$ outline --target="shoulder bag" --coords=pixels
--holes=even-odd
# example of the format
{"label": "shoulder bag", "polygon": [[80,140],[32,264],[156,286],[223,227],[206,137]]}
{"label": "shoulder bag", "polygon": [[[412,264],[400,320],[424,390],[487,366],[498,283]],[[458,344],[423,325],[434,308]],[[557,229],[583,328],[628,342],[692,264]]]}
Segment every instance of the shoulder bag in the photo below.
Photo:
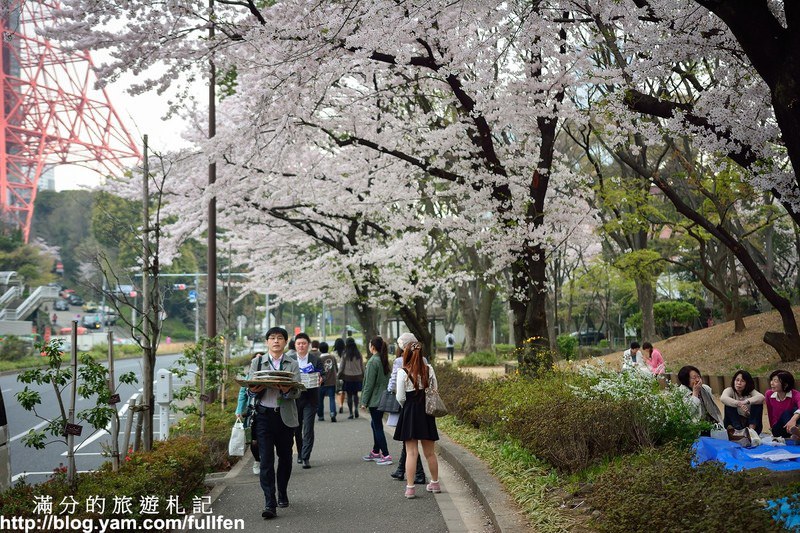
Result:
{"label": "shoulder bag", "polygon": [[395,393],[391,392],[387,390],[384,390],[381,395],[377,408],[377,410],[387,413],[397,413],[400,411],[401,407],[398,401],[397,401]]}
{"label": "shoulder bag", "polygon": [[425,413],[434,417],[440,417],[448,415],[448,409],[438,393],[438,384],[434,378],[430,381],[429,385],[425,390]]}

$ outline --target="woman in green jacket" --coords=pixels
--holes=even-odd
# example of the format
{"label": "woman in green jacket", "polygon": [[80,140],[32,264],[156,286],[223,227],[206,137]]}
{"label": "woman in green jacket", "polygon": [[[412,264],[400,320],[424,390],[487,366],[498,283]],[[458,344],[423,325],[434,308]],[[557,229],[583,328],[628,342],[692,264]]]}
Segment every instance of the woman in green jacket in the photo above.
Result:
{"label": "woman in green jacket", "polygon": [[371,416],[371,426],[373,434],[373,446],[369,454],[362,457],[366,461],[374,461],[380,465],[392,465],[392,458],[388,451],[387,441],[383,427],[383,412],[377,409],[382,392],[386,390],[391,374],[391,367],[388,360],[388,347],[386,342],[378,335],[370,341],[369,348],[371,355],[366,364],[360,405],[362,409],[368,408]]}

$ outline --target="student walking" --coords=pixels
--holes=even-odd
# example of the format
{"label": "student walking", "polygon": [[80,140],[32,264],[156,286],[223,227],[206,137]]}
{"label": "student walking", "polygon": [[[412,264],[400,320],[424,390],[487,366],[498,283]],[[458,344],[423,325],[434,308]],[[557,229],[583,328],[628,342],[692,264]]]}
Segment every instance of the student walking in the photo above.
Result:
{"label": "student walking", "polygon": [[[285,507],[289,505],[288,488],[292,467],[292,439],[295,427],[299,425],[295,400],[299,395],[299,389],[286,385],[273,386],[257,385],[249,387],[248,394],[253,400],[256,414],[252,433],[258,444],[260,463],[260,485],[265,497],[265,507],[262,513],[262,518],[269,519],[276,517],[276,507]],[[283,354],[288,338],[288,333],[283,328],[273,327],[267,331],[266,338],[269,354],[252,359],[249,375],[251,378],[261,368],[292,373],[295,381],[300,381],[300,372],[297,362]],[[277,472],[274,465],[276,454],[278,458]]]}
{"label": "student walking", "polygon": [[320,364],[322,367],[322,372],[323,381],[319,391],[319,399],[317,413],[319,421],[324,421],[324,403],[325,397],[329,399],[330,414],[331,422],[336,422],[336,406],[335,397],[338,368],[338,361],[336,356],[328,353],[329,347],[326,342],[320,342],[319,349],[321,354],[320,359]]}
{"label": "student walking", "polygon": [[448,361],[454,361],[455,336],[453,334],[452,330],[449,330],[445,336],[445,344],[447,352]]}
{"label": "student walking", "polygon": [[[345,345],[344,339],[340,338],[336,338],[333,347],[333,353],[337,358],[338,368],[341,369]],[[339,414],[342,414],[346,395],[343,389],[343,383],[337,372],[336,392],[338,396],[339,409],[338,410]]]}
{"label": "student walking", "polygon": [[306,333],[302,332],[295,336],[295,346],[296,352],[294,358],[298,364],[301,374],[310,374],[311,380],[307,386],[308,390],[303,391],[296,400],[299,424],[295,431],[295,442],[298,455],[297,460],[298,464],[302,464],[302,468],[306,469],[310,468],[310,456],[313,448],[315,436],[314,429],[315,415],[318,408],[319,395],[316,389],[320,385],[322,368],[318,356],[309,352],[310,340]]}
{"label": "student walking", "polygon": [[343,381],[343,390],[347,396],[347,404],[349,412],[348,419],[358,418],[358,394],[362,389],[364,370],[364,366],[362,357],[353,338],[349,336],[345,342],[345,347],[339,372],[339,376]]}
{"label": "student walking", "polygon": [[[406,479],[411,480],[414,475],[419,454],[418,443],[421,443],[431,476],[431,481],[426,487],[427,492],[441,493],[438,475],[438,462],[434,449],[434,444],[439,438],[435,418],[425,412],[425,389],[430,386],[436,388],[437,384],[434,369],[423,361],[422,345],[416,341],[406,346],[403,353],[403,367],[398,371],[397,382],[397,400],[403,406],[393,438],[404,442],[406,447]],[[415,485],[406,483],[404,496],[409,499],[416,498]]]}
{"label": "student walking", "polygon": [[366,364],[361,401],[361,409],[368,409],[371,417],[371,426],[373,438],[372,450],[362,458],[366,461],[373,461],[380,465],[391,465],[392,461],[383,427],[383,412],[378,409],[378,405],[381,395],[387,388],[391,372],[391,367],[388,360],[388,348],[385,341],[379,335],[370,341],[369,348],[371,355]]}

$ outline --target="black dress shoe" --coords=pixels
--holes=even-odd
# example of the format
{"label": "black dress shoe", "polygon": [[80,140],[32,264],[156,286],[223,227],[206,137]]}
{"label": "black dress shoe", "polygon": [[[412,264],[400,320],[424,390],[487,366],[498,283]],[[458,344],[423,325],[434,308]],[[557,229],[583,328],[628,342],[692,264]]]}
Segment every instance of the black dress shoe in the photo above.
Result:
{"label": "black dress shoe", "polygon": [[334,414],[331,418],[331,422],[335,423],[337,420],[336,421],[336,417]]}
{"label": "black dress shoe", "polygon": [[414,482],[415,486],[417,484],[423,484],[423,485],[427,483],[426,478],[423,476],[415,476]]}
{"label": "black dress shoe", "polygon": [[302,469],[307,469],[311,468],[311,467],[308,460],[304,460],[303,463]]}
{"label": "black dress shoe", "polygon": [[297,460],[297,464],[302,464],[303,462],[303,460],[302,459],[298,457]]}
{"label": "black dress shoe", "polygon": [[289,505],[288,497],[286,493],[283,493],[279,491],[278,493],[277,500],[277,506],[283,508],[288,507]]}
{"label": "black dress shoe", "polygon": [[352,414],[348,416],[348,419],[354,419],[354,417]]}
{"label": "black dress shoe", "polygon": [[271,519],[276,517],[277,513],[276,514],[276,509],[271,507],[265,507],[261,514],[263,519]]}
{"label": "black dress shoe", "polygon": [[404,472],[401,472],[395,471],[391,473],[390,472],[390,476],[395,479],[399,480],[403,480],[404,478]]}

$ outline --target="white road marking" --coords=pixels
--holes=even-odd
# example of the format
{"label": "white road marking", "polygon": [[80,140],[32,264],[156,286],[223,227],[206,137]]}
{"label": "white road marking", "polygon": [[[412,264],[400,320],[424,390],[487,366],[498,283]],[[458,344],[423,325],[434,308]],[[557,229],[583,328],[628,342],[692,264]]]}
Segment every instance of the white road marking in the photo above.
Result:
{"label": "white road marking", "polygon": [[17,435],[13,436],[8,442],[12,442],[21,438],[26,435],[32,430],[36,430],[40,429],[45,426],[50,422],[48,421],[42,421],[42,422]]}

